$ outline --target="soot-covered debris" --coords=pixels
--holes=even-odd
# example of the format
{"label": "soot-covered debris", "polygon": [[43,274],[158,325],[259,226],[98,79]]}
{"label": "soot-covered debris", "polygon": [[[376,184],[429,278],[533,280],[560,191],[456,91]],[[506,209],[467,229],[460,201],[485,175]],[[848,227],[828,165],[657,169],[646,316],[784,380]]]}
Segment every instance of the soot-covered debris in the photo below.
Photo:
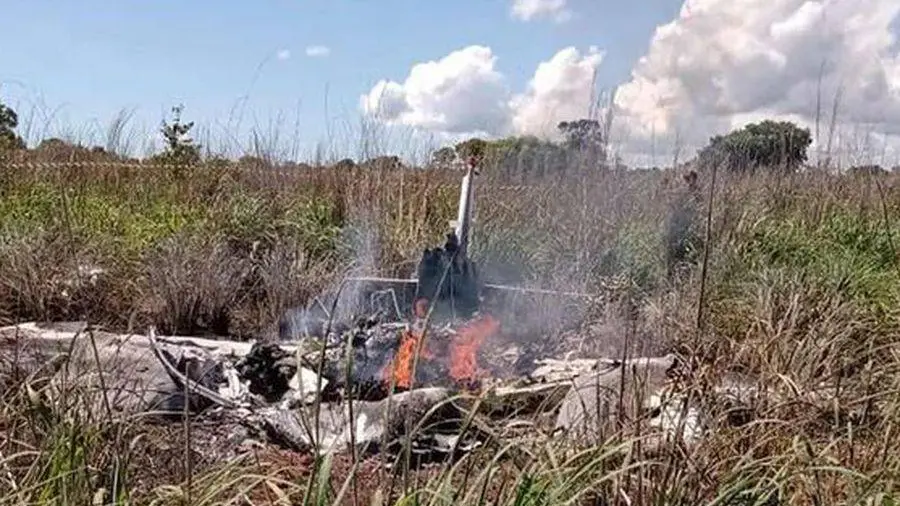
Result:
{"label": "soot-covered debris", "polygon": [[235,366],[242,379],[249,383],[249,391],[254,394],[262,396],[267,402],[275,402],[283,398],[290,388],[289,383],[297,372],[297,360],[292,354],[273,343],[255,343],[248,354],[238,362]]}
{"label": "soot-covered debris", "polygon": [[[142,396],[148,386],[159,386],[159,391],[169,395],[189,389],[190,416],[199,422],[238,424],[253,430],[239,437],[215,439],[237,452],[255,439],[303,451],[342,451],[349,444],[368,444],[371,451],[390,452],[405,444],[423,460],[447,457],[451,451],[465,451],[493,438],[488,422],[507,427],[519,418],[552,434],[554,426],[566,437],[605,430],[613,420],[630,419],[643,412],[651,428],[658,428],[662,434],[673,434],[680,423],[685,427],[682,442],[688,443],[700,437],[708,414],[695,406],[683,411],[670,401],[671,383],[666,379],[673,357],[630,359],[625,367],[614,360],[543,359],[529,375],[476,385],[477,402],[459,384],[440,377],[448,386],[417,384],[410,390],[389,395],[384,383],[386,373],[366,374],[383,389],[380,398],[368,400],[356,395],[355,384],[346,389],[330,385],[330,379],[305,366],[311,356],[296,346],[197,339],[170,336],[157,339],[151,336],[97,336],[107,391],[113,386],[116,403],[133,414],[159,408],[147,407]],[[395,349],[389,342],[412,327],[382,324],[356,329],[368,338],[358,340],[361,355],[381,346]],[[76,340],[86,360],[92,357],[89,343],[75,339],[78,333],[24,326],[31,339],[61,348]],[[326,353],[336,380],[346,349],[337,348]],[[447,325],[428,329],[437,336],[452,340],[462,327]],[[478,420],[479,431],[459,437],[459,420]],[[624,411],[634,408],[638,411],[620,414],[605,401],[625,399]],[[12,329],[0,329],[0,338],[22,334],[22,325]],[[90,374],[69,376],[69,381],[91,382]],[[620,379],[622,370],[643,380]],[[478,408],[476,413],[460,410],[459,406]],[[620,391],[623,384],[642,391]],[[154,354],[147,349],[164,348],[167,352]],[[442,368],[431,368],[431,374],[443,375]],[[487,380],[497,380],[488,369]],[[169,380],[169,386],[160,385],[161,380]],[[600,410],[600,419],[590,416]],[[330,388],[335,397],[324,395]],[[580,444],[589,439],[578,436]],[[225,419],[215,413],[228,413]],[[535,432],[520,437],[535,437]],[[318,385],[325,389],[317,395]]]}
{"label": "soot-covered debris", "polygon": [[479,308],[479,299],[480,283],[476,264],[465,255],[459,254],[459,240],[454,233],[449,233],[443,248],[424,249],[418,268],[418,287],[416,299],[425,299],[434,303],[434,316],[439,319],[450,317],[471,318]]}

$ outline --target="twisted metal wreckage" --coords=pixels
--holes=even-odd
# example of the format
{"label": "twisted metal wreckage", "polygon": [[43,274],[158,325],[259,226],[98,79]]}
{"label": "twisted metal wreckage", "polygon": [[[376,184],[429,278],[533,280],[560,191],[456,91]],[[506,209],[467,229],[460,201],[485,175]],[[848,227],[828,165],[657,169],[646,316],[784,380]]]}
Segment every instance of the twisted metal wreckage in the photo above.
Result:
{"label": "twisted metal wreckage", "polygon": [[[297,449],[323,452],[339,450],[349,445],[393,452],[405,444],[427,455],[450,455],[492,440],[490,427],[478,421],[484,416],[557,411],[555,427],[569,433],[599,413],[598,401],[623,398],[621,374],[644,377],[646,392],[635,403],[655,411],[655,423],[671,433],[672,418],[695,434],[699,431],[696,413],[688,409],[680,414],[660,407],[668,383],[667,374],[675,364],[674,356],[625,360],[593,359],[565,360],[534,357],[529,366],[507,381],[483,384],[481,379],[496,379],[496,370],[484,371],[482,362],[501,360],[506,352],[490,348],[501,322],[483,310],[492,294],[541,295],[590,300],[591,294],[535,289],[483,282],[468,252],[473,223],[475,163],[470,163],[462,180],[457,218],[443,248],[425,249],[414,279],[351,277],[343,285],[363,285],[355,292],[381,310],[352,324],[332,321],[336,300],[329,311],[320,300],[304,310],[288,312],[279,324],[282,341],[247,343],[156,335],[152,328],[147,336],[119,336],[108,334],[98,343],[92,332],[90,346],[77,355],[75,343],[85,330],[67,333],[34,325],[0,330],[0,334],[31,332],[35,339],[60,343],[70,339],[67,361],[79,356],[85,371],[118,368],[144,375],[145,388],[154,384],[158,391],[150,403],[132,394],[122,406],[141,404],[142,411],[165,410],[182,417],[185,411],[232,420],[255,433]],[[110,410],[111,380],[100,377],[104,408]],[[606,402],[604,419],[617,416]],[[589,389],[593,398],[582,398],[581,387]],[[134,384],[123,385],[120,390],[134,392]]]}
{"label": "twisted metal wreckage", "polygon": [[[456,220],[449,222],[452,228],[443,247],[425,249],[417,266],[416,278],[396,278],[352,276],[344,278],[330,310],[316,297],[307,308],[290,310],[279,321],[279,334],[282,341],[291,342],[312,337],[325,338],[328,344],[337,347],[342,346],[352,328],[347,321],[335,322],[335,307],[344,294],[351,294],[347,305],[358,310],[362,307],[368,316],[355,324],[365,329],[397,331],[392,325],[404,326],[395,347],[378,346],[379,357],[359,355],[352,377],[360,383],[395,380],[393,385],[407,390],[413,383],[440,384],[442,379],[452,379],[456,387],[477,384],[478,354],[480,346],[500,331],[500,321],[494,314],[503,314],[509,321],[524,320],[511,309],[528,296],[553,297],[556,305],[564,298],[587,301],[597,296],[593,294],[530,288],[487,282],[481,279],[477,264],[468,255],[474,220],[475,177],[479,172],[476,161],[470,159],[461,183]],[[385,353],[393,363],[394,371],[385,373]],[[390,335],[379,344],[392,341]],[[412,320],[411,327],[402,323]],[[356,343],[366,341],[360,337]],[[426,344],[426,334],[431,336]]]}
{"label": "twisted metal wreckage", "polygon": [[403,319],[396,295],[397,290],[407,293],[413,288],[415,304],[433,303],[436,317],[470,317],[479,310],[483,298],[488,298],[495,292],[505,292],[511,294],[532,294],[589,299],[597,294],[520,287],[482,281],[475,262],[468,257],[469,243],[474,221],[475,191],[474,177],[479,174],[476,161],[471,158],[461,182],[456,221],[449,222],[453,230],[448,234],[444,248],[426,249],[418,265],[416,278],[349,277],[345,282],[369,285],[375,295],[386,294],[391,295],[396,317]]}

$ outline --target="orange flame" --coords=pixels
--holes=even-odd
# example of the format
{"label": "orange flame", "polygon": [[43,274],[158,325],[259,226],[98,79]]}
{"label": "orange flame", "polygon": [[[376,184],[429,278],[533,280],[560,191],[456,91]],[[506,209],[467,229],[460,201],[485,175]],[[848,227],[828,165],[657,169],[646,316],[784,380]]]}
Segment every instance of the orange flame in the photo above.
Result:
{"label": "orange flame", "polygon": [[[406,388],[410,388],[412,381],[414,357],[420,341],[421,335],[415,331],[407,330],[402,335],[401,342],[396,354],[388,367],[384,369],[383,379],[388,382],[393,379],[397,387]],[[428,359],[432,358],[431,354],[426,350],[422,349],[421,357]]]}
{"label": "orange flame", "polygon": [[[488,314],[470,322],[458,330],[449,344],[449,355],[446,359],[450,377],[457,382],[471,385],[476,382],[481,372],[478,366],[477,355],[482,344],[499,330],[500,322]],[[387,383],[393,382],[397,387],[407,389],[411,387],[413,379],[413,368],[417,348],[422,347],[420,359],[430,360],[434,359],[433,353],[422,342],[422,334],[414,328],[403,332],[398,349],[391,361],[382,371],[382,379]],[[414,311],[417,318],[422,319],[427,313],[428,303],[427,299],[420,299],[415,302]]]}
{"label": "orange flame", "polygon": [[450,375],[454,380],[470,382],[474,381],[480,373],[477,362],[477,352],[486,339],[490,337],[499,330],[499,322],[489,314],[471,322],[459,330],[453,340],[450,351]]}
{"label": "orange flame", "polygon": [[[415,352],[419,345],[421,335],[417,332],[413,330],[407,330],[402,333],[400,345],[394,357],[382,373],[382,379],[389,383],[392,379],[396,386],[402,388],[409,388],[412,382],[412,372]],[[414,316],[419,319],[425,318],[428,310],[428,298],[418,298],[414,304]],[[427,351],[423,350],[423,355],[427,355]]]}

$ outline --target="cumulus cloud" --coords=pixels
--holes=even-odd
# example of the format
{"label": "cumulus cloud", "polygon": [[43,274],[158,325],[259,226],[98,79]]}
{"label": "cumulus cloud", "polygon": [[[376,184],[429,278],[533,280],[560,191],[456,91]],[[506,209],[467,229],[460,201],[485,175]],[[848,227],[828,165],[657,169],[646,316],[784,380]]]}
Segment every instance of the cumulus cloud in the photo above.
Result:
{"label": "cumulus cloud", "polygon": [[766,117],[790,119],[812,127],[819,110],[826,125],[833,101],[838,97],[839,121],[848,124],[866,124],[886,134],[900,134],[900,55],[894,23],[900,13],[900,3],[895,0],[772,0],[761,10],[756,0],[686,0],[677,19],[657,28],[646,55],[637,62],[628,81],[620,87],[615,97],[616,117],[635,150],[646,149],[648,138],[678,138],[688,146],[699,147],[714,133],[722,133],[750,121]]}
{"label": "cumulus cloud", "polygon": [[305,47],[305,52],[306,56],[316,58],[320,58],[329,56],[331,54],[331,50],[328,46],[320,45],[313,45]]}
{"label": "cumulus cloud", "polygon": [[582,118],[590,111],[593,93],[594,75],[604,55],[596,46],[583,53],[574,47],[562,49],[546,61],[540,63],[524,92],[513,94],[505,77],[496,67],[497,58],[488,47],[470,46],[451,53],[439,60],[415,65],[403,83],[387,80],[380,81],[360,99],[360,107],[366,115],[391,123],[417,127],[441,134],[489,135],[528,134],[543,136],[554,135],[559,121]]}
{"label": "cumulus cloud", "polygon": [[[765,118],[790,120],[810,128],[815,135],[817,115],[820,121],[814,148],[828,144],[832,108],[836,102],[838,129],[832,143],[836,153],[856,151],[843,159],[843,163],[860,163],[868,152],[890,158],[882,163],[895,164],[900,153],[900,3],[895,0],[772,0],[761,10],[757,0],[686,0],[677,18],[655,29],[647,53],[635,63],[630,76],[614,93],[613,144],[628,161],[647,154],[669,157],[677,145],[683,158],[690,157],[713,136]],[[595,47],[583,52],[573,47],[564,48],[538,66],[524,89],[512,91],[490,48],[471,45],[437,60],[415,65],[403,82],[382,80],[361,98],[362,110],[385,120],[444,134],[485,133],[493,135],[523,134],[550,135],[559,121],[587,117],[592,105],[595,73],[605,54]],[[524,19],[566,8],[565,2],[521,2],[520,17]]]}
{"label": "cumulus cloud", "polygon": [[604,53],[592,46],[583,56],[576,47],[568,47],[555,54],[550,60],[540,63],[528,85],[527,91],[512,98],[510,105],[513,112],[512,122],[514,130],[519,133],[541,136],[552,135],[560,121],[588,117],[595,99],[595,74],[603,59]]}
{"label": "cumulus cloud", "polygon": [[511,13],[513,17],[522,21],[529,21],[539,18],[549,18],[560,23],[569,20],[572,16],[571,10],[567,8],[567,0],[513,0],[511,8]]}
{"label": "cumulus cloud", "polygon": [[495,68],[497,58],[489,47],[474,45],[453,52],[438,60],[415,64],[403,83],[386,80],[379,81],[361,100],[361,107],[364,113],[387,121],[445,133],[496,132],[505,131],[510,116],[507,101],[509,93],[505,77]]}

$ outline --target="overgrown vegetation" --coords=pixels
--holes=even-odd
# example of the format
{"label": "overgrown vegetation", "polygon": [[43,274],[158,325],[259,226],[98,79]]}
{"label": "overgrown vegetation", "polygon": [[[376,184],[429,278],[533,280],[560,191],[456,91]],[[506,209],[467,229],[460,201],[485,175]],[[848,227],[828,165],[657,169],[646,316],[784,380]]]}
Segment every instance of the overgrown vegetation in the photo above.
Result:
{"label": "overgrown vegetation", "polygon": [[[811,172],[727,172],[718,174],[707,242],[705,238],[709,173],[700,172],[688,221],[692,248],[679,258],[694,266],[681,276],[671,277],[672,245],[666,224],[686,187],[681,175],[658,171],[594,170],[574,181],[562,173],[544,172],[529,185],[511,186],[506,173],[486,173],[480,181],[473,253],[487,277],[551,287],[590,290],[612,276],[630,282],[632,305],[623,314],[622,340],[647,335],[663,340],[691,362],[684,388],[703,397],[711,383],[734,374],[749,378],[759,389],[789,391],[780,400],[761,407],[756,421],[738,428],[716,425],[698,447],[659,454],[617,454],[620,438],[575,454],[537,431],[434,469],[389,471],[373,461],[354,462],[347,454],[321,460],[268,448],[227,464],[202,458],[211,450],[190,438],[181,424],[161,427],[139,422],[80,417],[77,407],[85,403],[75,388],[53,404],[35,393],[47,379],[34,367],[48,359],[32,349],[0,356],[0,504],[109,504],[116,498],[136,504],[331,504],[452,504],[548,505],[553,504],[897,504],[900,452],[895,421],[900,413],[900,363],[896,347],[900,306],[900,180],[893,174],[869,172],[848,176]],[[213,163],[186,164],[190,177],[172,178],[165,168],[98,165],[44,168],[7,164],[0,167],[0,323],[84,318],[117,330],[141,330],[154,323],[163,332],[187,334],[224,333],[250,338],[266,336],[280,313],[328,287],[349,265],[367,260],[383,275],[409,274],[423,246],[439,243],[454,212],[457,175],[440,170],[409,171],[392,163],[379,169],[358,165],[320,170]],[[196,159],[185,128],[174,129],[168,156]],[[374,241],[361,256],[358,239],[365,231]],[[708,255],[707,279],[701,280],[703,255]],[[522,171],[536,162],[520,157]]]}
{"label": "overgrown vegetation", "polygon": [[181,117],[184,107],[180,105],[172,108],[173,119],[171,123],[163,122],[160,132],[165,142],[165,150],[151,160],[181,168],[197,164],[201,158],[200,150],[202,146],[196,144],[190,136],[190,131],[194,126],[194,122],[182,122]]}
{"label": "overgrown vegetation", "polygon": [[801,128],[790,122],[766,120],[758,123],[752,123],[723,136],[716,136],[711,139],[709,145],[700,152],[698,157],[700,162],[708,166],[717,165],[725,165],[734,170],[753,170],[761,168],[789,171],[795,170],[807,161],[807,151],[812,142],[812,136],[808,129]]}
{"label": "overgrown vegetation", "polygon": [[540,179],[547,176],[599,170],[610,167],[607,127],[595,119],[581,119],[574,121],[560,123],[557,127],[561,140],[556,142],[532,136],[515,136],[494,140],[473,138],[436,150],[432,157],[433,164],[442,167],[461,161],[476,160],[492,175],[508,180],[524,181]]}

